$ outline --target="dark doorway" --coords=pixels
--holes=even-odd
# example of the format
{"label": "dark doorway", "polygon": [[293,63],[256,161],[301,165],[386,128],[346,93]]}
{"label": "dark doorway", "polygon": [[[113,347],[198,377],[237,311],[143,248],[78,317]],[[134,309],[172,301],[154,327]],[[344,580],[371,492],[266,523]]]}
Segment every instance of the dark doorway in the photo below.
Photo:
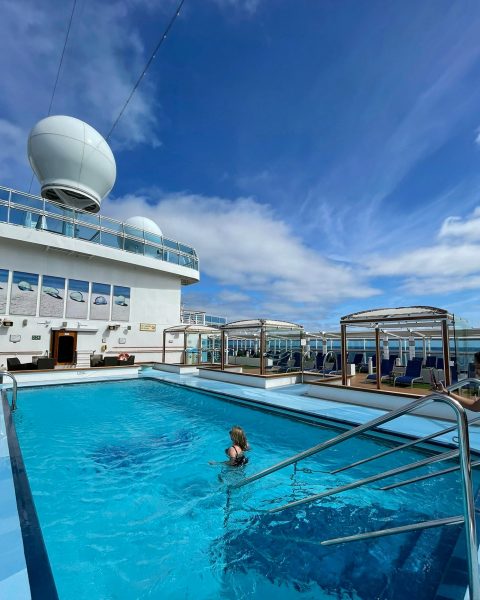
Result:
{"label": "dark doorway", "polygon": [[68,332],[64,330],[54,331],[52,339],[52,356],[57,364],[74,364],[75,362],[77,341],[77,332]]}

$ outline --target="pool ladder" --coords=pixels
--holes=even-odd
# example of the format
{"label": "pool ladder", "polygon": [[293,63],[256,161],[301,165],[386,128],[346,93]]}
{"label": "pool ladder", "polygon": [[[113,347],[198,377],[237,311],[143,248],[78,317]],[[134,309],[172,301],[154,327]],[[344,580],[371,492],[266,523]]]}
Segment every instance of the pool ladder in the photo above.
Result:
{"label": "pool ladder", "polygon": [[11,378],[13,383],[12,385],[13,391],[11,410],[13,411],[16,409],[17,399],[17,381],[14,375],[7,371],[0,370],[0,378],[7,376]]}
{"label": "pool ladder", "polygon": [[[231,485],[230,489],[243,487],[290,465],[295,465],[302,460],[374,429],[399,417],[413,412],[417,409],[433,402],[441,402],[448,405],[454,413],[457,424],[339,468],[330,473],[337,473],[433,439],[457,430],[458,447],[415,462],[375,474],[371,476],[300,499],[269,510],[271,514],[293,507],[303,505],[396,475],[438,462],[458,458],[458,465],[382,487],[381,490],[387,490],[452,472],[460,469],[463,501],[463,514],[450,517],[421,522],[322,541],[320,544],[326,546],[363,540],[441,526],[465,524],[470,600],[480,600],[480,584],[475,522],[475,509],[471,473],[472,466],[480,466],[480,461],[471,462],[467,413],[457,400],[446,395],[435,392],[429,395],[414,401],[401,408],[389,412],[280,462],[238,482]],[[455,390],[469,384],[480,386],[480,380],[469,378],[449,386],[448,390]],[[480,417],[475,417],[470,423],[478,422]]]}

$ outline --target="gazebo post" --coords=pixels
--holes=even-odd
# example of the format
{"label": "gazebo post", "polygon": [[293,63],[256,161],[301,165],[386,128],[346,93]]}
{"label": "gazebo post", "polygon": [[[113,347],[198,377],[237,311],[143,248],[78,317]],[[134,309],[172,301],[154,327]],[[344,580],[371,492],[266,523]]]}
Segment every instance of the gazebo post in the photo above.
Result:
{"label": "gazebo post", "polygon": [[442,334],[443,354],[444,362],[445,384],[447,387],[451,384],[450,361],[449,336],[447,320],[443,318],[442,323]]}
{"label": "gazebo post", "polygon": [[341,326],[341,351],[342,367],[341,369],[342,373],[342,385],[347,385],[347,344],[346,329],[346,325],[342,323]]}
{"label": "gazebo post", "polygon": [[260,336],[260,375],[265,375],[265,364],[266,342],[266,330],[264,321],[262,319],[261,323],[262,323],[261,327]]}
{"label": "gazebo post", "polygon": [[220,360],[220,367],[222,371],[224,370],[225,366],[225,330],[222,329],[221,336],[220,355],[221,353]]}
{"label": "gazebo post", "polygon": [[198,335],[197,351],[198,349],[197,356],[197,365],[200,365],[201,361],[202,346],[201,341],[202,334],[200,332]]}
{"label": "gazebo post", "polygon": [[381,388],[381,374],[380,367],[381,363],[380,352],[380,331],[378,323],[375,328],[375,335],[376,357],[376,386],[379,391]]}
{"label": "gazebo post", "polygon": [[183,360],[183,364],[186,365],[187,363],[186,351],[187,347],[187,333],[185,332],[183,333],[184,341]]}
{"label": "gazebo post", "polygon": [[163,363],[167,362],[166,361],[166,332],[164,328],[163,333]]}

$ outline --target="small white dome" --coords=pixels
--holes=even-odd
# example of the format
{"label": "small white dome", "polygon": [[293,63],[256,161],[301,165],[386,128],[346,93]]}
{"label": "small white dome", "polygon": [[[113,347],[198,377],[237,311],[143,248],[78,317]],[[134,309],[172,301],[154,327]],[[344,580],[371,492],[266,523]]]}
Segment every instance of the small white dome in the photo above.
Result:
{"label": "small white dome", "polygon": [[148,218],[141,216],[135,216],[126,220],[125,224],[133,226],[146,232],[152,233],[159,236],[162,236],[162,232],[159,226],[152,220]]}
{"label": "small white dome", "polygon": [[[146,242],[161,243],[162,232],[158,225],[153,220],[140,216],[135,216],[125,220],[125,234],[145,238]],[[143,253],[143,244],[133,239],[127,237],[124,241],[124,249],[130,252]],[[157,254],[161,254],[161,250],[157,250]],[[136,230],[140,229],[142,233]]]}
{"label": "small white dome", "polygon": [[116,180],[116,164],[112,151],[103,137],[93,128],[85,122],[69,116],[50,116],[38,122],[30,132],[28,143],[28,159],[41,185],[41,193],[43,197],[66,205],[70,207],[95,212],[99,211],[102,199],[110,192]]}

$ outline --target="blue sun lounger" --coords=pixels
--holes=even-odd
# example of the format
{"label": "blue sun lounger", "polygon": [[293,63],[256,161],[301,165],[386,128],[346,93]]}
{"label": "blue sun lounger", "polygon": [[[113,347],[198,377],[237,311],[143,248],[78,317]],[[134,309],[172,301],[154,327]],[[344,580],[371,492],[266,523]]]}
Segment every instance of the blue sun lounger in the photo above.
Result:
{"label": "blue sun lounger", "polygon": [[394,386],[399,385],[409,386],[412,387],[414,382],[422,380],[421,374],[422,366],[422,361],[418,360],[409,360],[407,364],[406,371],[404,375],[399,376],[394,379]]}
{"label": "blue sun lounger", "polygon": [[[382,381],[386,378],[390,377],[391,372],[393,367],[393,362],[389,359],[382,359],[380,366],[380,381]],[[371,382],[375,383],[377,380],[377,374],[374,373],[367,375],[365,382]]]}

